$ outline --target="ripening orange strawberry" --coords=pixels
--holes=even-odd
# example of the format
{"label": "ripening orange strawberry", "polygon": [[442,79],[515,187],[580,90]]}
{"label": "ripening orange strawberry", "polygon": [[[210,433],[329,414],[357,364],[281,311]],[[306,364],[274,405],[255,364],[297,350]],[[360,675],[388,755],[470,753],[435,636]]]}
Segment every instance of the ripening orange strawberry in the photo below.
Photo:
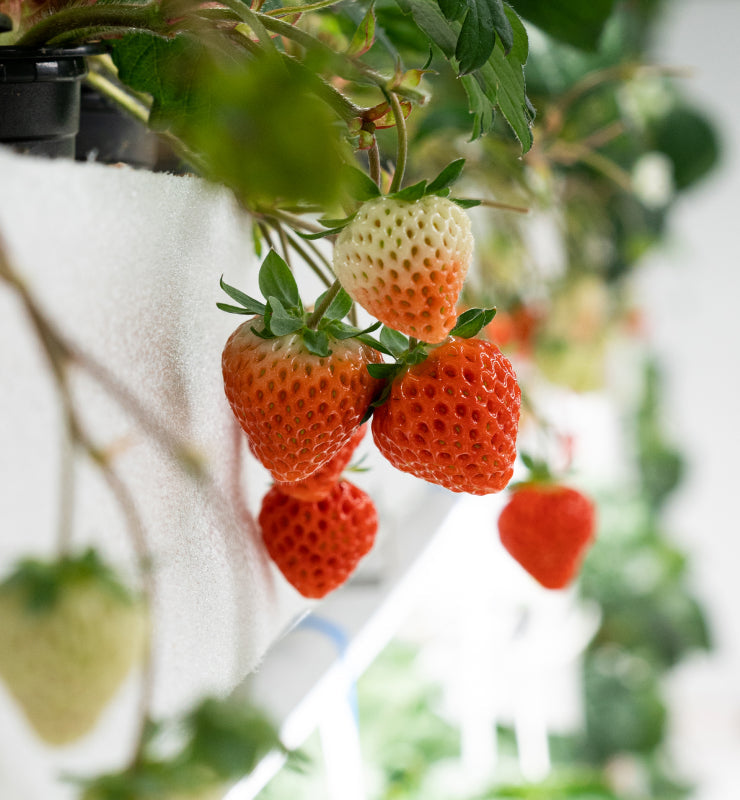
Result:
{"label": "ripening orange strawberry", "polygon": [[380,197],[365,203],[351,222],[342,229],[335,244],[333,262],[335,274],[349,295],[378,320],[398,331],[428,343],[440,343],[456,323],[456,305],[472,258],[473,244],[470,219],[459,205],[443,197],[428,195],[413,202],[393,197]]}

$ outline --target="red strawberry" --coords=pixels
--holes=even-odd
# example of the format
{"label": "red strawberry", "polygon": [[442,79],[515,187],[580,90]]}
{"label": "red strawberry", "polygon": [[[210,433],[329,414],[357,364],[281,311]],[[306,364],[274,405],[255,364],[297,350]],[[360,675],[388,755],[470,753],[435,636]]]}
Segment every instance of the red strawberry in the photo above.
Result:
{"label": "red strawberry", "polygon": [[318,501],[306,501],[288,496],[275,485],[263,498],[259,519],[263,540],[270,556],[288,581],[305,597],[321,598],[344,583],[362,558],[372,547],[377,529],[377,513],[372,501],[366,493],[347,481],[337,482],[328,496]]}
{"label": "red strawberry", "polygon": [[480,495],[502,490],[511,479],[516,452],[516,441],[520,408],[520,390],[511,364],[495,345],[482,340],[451,337],[447,342],[432,350],[425,360],[401,372],[393,381],[387,402],[375,409],[372,425],[373,438],[381,453],[397,468],[454,491]]}
{"label": "red strawberry", "polygon": [[314,501],[322,499],[330,493],[349,463],[353,454],[366,433],[367,425],[362,425],[356,429],[342,449],[323,466],[307,478],[298,481],[277,483],[278,487],[283,493],[301,500]]}
{"label": "red strawberry", "polygon": [[566,587],[576,576],[585,552],[594,539],[596,520],[595,508],[590,499],[574,489],[558,484],[536,483],[523,485],[513,491],[511,498],[499,516],[498,527],[502,544],[517,562],[541,584],[548,589],[560,589]]}
{"label": "red strawberry", "polygon": [[390,327],[425,342],[438,343],[444,339],[455,324],[457,302],[472,256],[473,240],[469,218],[459,206],[447,199],[431,195],[412,202],[390,197],[381,197],[365,203],[354,218],[340,233],[335,245],[333,262],[335,274],[349,295],[375,317]]}
{"label": "red strawberry", "polygon": [[330,356],[320,356],[310,352],[299,332],[265,340],[254,332],[255,318],[239,326],[229,338],[222,355],[222,368],[226,396],[237,419],[248,437],[252,452],[278,481],[293,481],[306,478],[330,460],[350,439],[379,390],[380,382],[368,374],[367,365],[382,360],[377,351],[355,339],[332,340]]}

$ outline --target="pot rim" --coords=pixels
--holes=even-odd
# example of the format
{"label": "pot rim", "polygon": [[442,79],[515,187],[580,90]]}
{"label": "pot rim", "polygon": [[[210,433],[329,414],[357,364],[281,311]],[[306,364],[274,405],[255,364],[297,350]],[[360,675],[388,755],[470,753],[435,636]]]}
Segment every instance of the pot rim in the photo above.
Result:
{"label": "pot rim", "polygon": [[38,58],[55,58],[59,59],[102,54],[108,51],[108,45],[104,42],[94,42],[66,47],[28,46],[9,45],[0,47],[0,60],[7,59]]}

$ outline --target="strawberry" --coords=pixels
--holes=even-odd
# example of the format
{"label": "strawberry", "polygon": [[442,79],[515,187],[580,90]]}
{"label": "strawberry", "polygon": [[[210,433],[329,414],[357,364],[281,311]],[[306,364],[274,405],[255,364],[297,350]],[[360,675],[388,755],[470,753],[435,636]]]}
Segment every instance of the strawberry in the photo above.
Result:
{"label": "strawberry", "polygon": [[499,516],[498,527],[502,544],[514,559],[543,586],[549,589],[565,588],[575,578],[585,553],[594,539],[596,520],[595,508],[591,500],[575,489],[554,483],[526,483],[513,490],[511,497]]}
{"label": "strawberry", "polygon": [[51,564],[26,560],[0,587],[0,675],[39,737],[51,745],[63,745],[78,739],[90,731],[134,664],[142,655],[147,633],[147,617],[140,602],[135,601],[91,550],[81,556],[65,558]]}
{"label": "strawberry", "polygon": [[360,560],[372,547],[377,529],[377,513],[370,496],[346,480],[335,484],[330,494],[319,501],[306,501],[291,497],[275,486],[264,496],[258,519],[264,543],[270,556],[290,584],[306,598],[321,598],[344,583],[354,570]]}
{"label": "strawberry", "polygon": [[331,491],[350,461],[356,449],[365,436],[367,425],[362,425],[355,429],[347,442],[337,454],[310,476],[302,480],[290,482],[280,482],[276,485],[283,493],[301,500],[312,501],[319,500],[327,496]]}
{"label": "strawberry", "polygon": [[333,296],[327,292],[318,300],[316,312],[304,312],[295,282],[286,264],[272,251],[260,270],[260,286],[269,300],[264,304],[223,283],[221,287],[242,306],[217,305],[225,311],[256,314],[236,329],[228,339],[222,354],[222,372],[226,396],[236,418],[247,436],[251,450],[277,481],[293,481],[305,479],[329,461],[350,439],[381,387],[381,382],[368,374],[367,365],[381,361],[380,353],[357,338],[364,333],[340,322],[353,303],[343,290]]}
{"label": "strawberry", "polygon": [[391,196],[375,198],[362,205],[356,215],[339,233],[334,249],[333,263],[335,274],[349,295],[378,320],[403,333],[429,343],[441,342],[455,324],[457,302],[472,257],[473,243],[470,220],[460,206],[444,197],[426,195],[417,200],[409,201]]}
{"label": "strawberry", "polygon": [[298,333],[265,340],[252,330],[253,319],[239,326],[229,339],[223,351],[222,366],[225,391],[233,412],[247,435],[252,452],[279,482],[305,479],[329,461],[348,442],[377,393],[380,383],[367,373],[366,364],[380,362],[380,356],[374,349],[355,340],[333,342],[331,356],[321,357],[308,351]]}
{"label": "strawberry", "polygon": [[479,339],[454,336],[442,345],[431,349],[426,359],[401,370],[392,381],[386,402],[375,409],[372,424],[374,441],[382,454],[397,468],[454,491],[479,495],[501,491],[511,479],[516,452],[516,440],[520,409],[520,390],[511,364],[495,345]]}

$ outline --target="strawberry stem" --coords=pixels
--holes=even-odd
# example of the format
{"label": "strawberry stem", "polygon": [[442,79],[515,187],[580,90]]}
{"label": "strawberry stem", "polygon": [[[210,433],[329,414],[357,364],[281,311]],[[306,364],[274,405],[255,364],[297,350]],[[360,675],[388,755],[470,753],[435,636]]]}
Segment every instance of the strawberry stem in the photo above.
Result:
{"label": "strawberry stem", "polygon": [[312,330],[316,330],[321,319],[333,300],[342,288],[342,284],[337,279],[323,296],[322,300],[316,307],[306,322],[306,326]]}
{"label": "strawberry stem", "polygon": [[369,173],[372,180],[380,187],[381,183],[381,171],[379,150],[377,140],[374,136],[373,139],[373,145],[368,151]]}
{"label": "strawberry stem", "polygon": [[400,190],[403,180],[406,167],[408,148],[408,138],[405,120],[402,107],[396,93],[390,92],[388,97],[396,125],[397,135],[397,153],[396,166],[392,182],[389,191],[390,195],[399,190]]}

